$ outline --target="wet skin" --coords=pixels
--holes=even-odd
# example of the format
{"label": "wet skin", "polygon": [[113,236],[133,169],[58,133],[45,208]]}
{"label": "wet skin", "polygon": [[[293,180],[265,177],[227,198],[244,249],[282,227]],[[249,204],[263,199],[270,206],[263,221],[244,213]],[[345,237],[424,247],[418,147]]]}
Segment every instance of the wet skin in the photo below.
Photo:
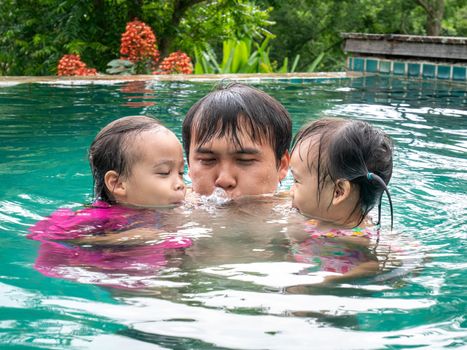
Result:
{"label": "wet skin", "polygon": [[193,191],[202,195],[210,195],[216,187],[223,189],[230,198],[237,198],[243,196],[273,193],[282,179],[287,175],[289,160],[288,153],[284,154],[278,164],[273,148],[265,142],[261,143],[255,142],[244,133],[239,133],[240,146],[233,143],[230,134],[222,137],[216,137],[204,144],[195,144],[196,134],[192,139],[189,157],[189,174],[192,180]]}

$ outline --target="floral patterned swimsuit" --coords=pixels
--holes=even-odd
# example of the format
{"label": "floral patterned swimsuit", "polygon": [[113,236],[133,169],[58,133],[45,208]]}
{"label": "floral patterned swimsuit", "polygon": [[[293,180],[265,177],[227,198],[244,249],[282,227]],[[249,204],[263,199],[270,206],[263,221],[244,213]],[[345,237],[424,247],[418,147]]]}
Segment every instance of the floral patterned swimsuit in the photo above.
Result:
{"label": "floral patterned swimsuit", "polygon": [[321,271],[332,272],[343,274],[348,272],[360,264],[372,260],[369,252],[367,248],[362,246],[354,245],[335,239],[341,237],[360,237],[369,239],[375,235],[375,231],[369,228],[356,227],[352,229],[333,229],[324,231],[317,229],[317,220],[310,220],[305,223],[304,230],[309,233],[309,237],[305,241],[293,244],[291,249],[295,261],[305,263],[313,264],[315,266],[308,269],[304,273],[317,269]]}

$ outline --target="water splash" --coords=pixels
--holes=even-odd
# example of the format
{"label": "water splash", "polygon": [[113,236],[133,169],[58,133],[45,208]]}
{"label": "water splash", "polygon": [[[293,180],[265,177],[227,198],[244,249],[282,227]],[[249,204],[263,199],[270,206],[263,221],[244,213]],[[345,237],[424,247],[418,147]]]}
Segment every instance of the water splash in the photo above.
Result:
{"label": "water splash", "polygon": [[207,207],[216,206],[222,206],[232,202],[232,198],[230,198],[226,191],[225,191],[221,188],[215,188],[215,189],[211,195],[207,196],[200,196],[200,203],[204,206],[209,206]]}

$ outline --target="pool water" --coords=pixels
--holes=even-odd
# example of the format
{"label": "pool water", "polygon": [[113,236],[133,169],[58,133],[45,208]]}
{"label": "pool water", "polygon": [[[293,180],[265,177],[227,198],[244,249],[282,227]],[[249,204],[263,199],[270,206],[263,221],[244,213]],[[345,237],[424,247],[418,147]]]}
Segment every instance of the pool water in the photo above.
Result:
{"label": "pool water", "polygon": [[[81,84],[26,84],[0,87],[0,300],[0,348],[36,349],[104,349],[131,346],[137,349],[295,349],[324,348],[367,349],[430,348],[463,348],[467,346],[467,279],[466,275],[467,197],[467,90],[465,85],[375,77],[350,79],[335,79],[294,83],[285,81],[254,84],[281,101],[293,116],[295,133],[304,122],[323,116],[336,116],[365,120],[385,130],[395,140],[395,168],[390,187],[394,205],[394,232],[388,230],[389,217],[387,205],[383,205],[383,231],[380,244],[372,251],[362,252],[370,259],[378,258],[382,272],[369,278],[322,284],[323,274],[315,265],[295,261],[291,256],[288,238],[297,218],[287,198],[264,198],[264,205],[247,202],[232,206],[220,206],[208,200],[199,207],[186,207],[160,212],[179,233],[196,241],[196,249],[167,256],[161,265],[154,262],[131,271],[78,261],[62,267],[55,279],[40,273],[35,267],[41,245],[25,237],[30,226],[60,207],[79,208],[92,200],[92,181],[86,158],[87,148],[99,129],[117,117],[140,114],[155,116],[180,136],[183,117],[191,105],[214,88],[211,82],[134,82]],[[124,259],[136,255],[132,248],[118,247],[108,252],[111,259]],[[290,177],[280,185],[285,190],[292,184]],[[342,247],[333,247],[335,255]]]}

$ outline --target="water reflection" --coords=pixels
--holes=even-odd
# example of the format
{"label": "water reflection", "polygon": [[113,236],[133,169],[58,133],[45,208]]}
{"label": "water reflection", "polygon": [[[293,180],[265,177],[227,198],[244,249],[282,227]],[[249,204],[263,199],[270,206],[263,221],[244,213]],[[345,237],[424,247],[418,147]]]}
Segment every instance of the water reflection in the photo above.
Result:
{"label": "water reflection", "polygon": [[156,93],[154,90],[147,88],[147,82],[143,81],[130,81],[123,84],[120,90],[125,95],[123,95],[127,100],[127,102],[122,104],[122,106],[130,107],[135,108],[148,107],[155,106],[156,102],[148,100],[153,100]]}
{"label": "water reflection", "polygon": [[[191,239],[193,246],[171,251],[149,248],[151,243],[125,247],[64,245],[45,249],[25,238],[29,226],[59,207],[78,208],[91,197],[92,181],[86,163],[86,150],[97,129],[119,116],[134,114],[153,114],[180,136],[181,120],[191,104],[213,89],[213,83],[148,82],[137,84],[58,86],[32,84],[2,87],[0,94],[0,136],[5,142],[0,147],[2,262],[0,266],[0,343],[26,347],[83,348],[103,348],[127,346],[174,349],[195,348],[273,349],[351,348],[462,347],[467,343],[465,262],[467,222],[466,171],[467,134],[466,129],[467,94],[464,85],[388,78],[369,78],[298,84],[283,82],[260,83],[256,85],[283,102],[294,118],[294,132],[306,121],[327,115],[366,120],[387,131],[396,142],[395,171],[390,187],[395,207],[395,231],[383,227],[379,244],[364,249],[345,244],[317,246],[304,242],[300,235],[302,223],[285,198],[263,198],[260,202],[228,203],[208,201],[183,207],[164,218],[170,222],[170,234]],[[355,262],[376,261],[379,269],[372,276],[326,283],[325,278],[339,275],[325,267],[339,261],[341,249],[356,257]],[[47,277],[33,268],[38,252],[57,273],[55,278]],[[129,102],[155,102],[145,107],[123,106]],[[289,177],[282,185],[285,190],[292,184]],[[383,222],[389,222],[388,214],[383,212]],[[297,254],[307,257],[298,262]]]}

